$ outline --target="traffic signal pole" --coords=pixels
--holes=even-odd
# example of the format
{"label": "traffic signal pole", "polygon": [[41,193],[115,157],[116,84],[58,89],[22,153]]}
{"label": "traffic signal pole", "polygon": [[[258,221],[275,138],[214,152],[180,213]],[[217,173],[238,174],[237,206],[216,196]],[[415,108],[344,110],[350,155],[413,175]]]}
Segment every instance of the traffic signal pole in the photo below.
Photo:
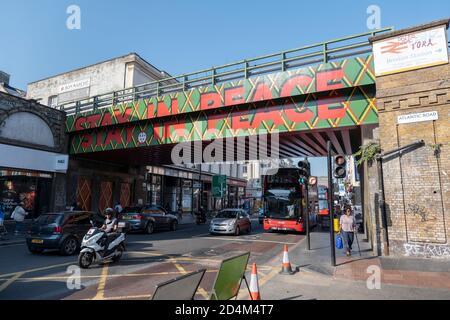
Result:
{"label": "traffic signal pole", "polygon": [[305,195],[306,205],[306,224],[305,229],[306,227],[307,243],[307,250],[311,250],[310,242],[310,238],[309,221],[310,214],[309,205],[309,197],[308,193],[309,193],[308,183],[305,184],[305,189],[306,197]]}
{"label": "traffic signal pole", "polygon": [[332,164],[331,147],[331,143],[329,140],[327,143],[327,154],[328,176],[328,202],[330,225],[329,229],[330,231],[330,235],[331,257],[331,264],[334,268],[336,265],[335,242],[334,233],[334,215],[333,200],[333,196],[334,190],[333,192],[332,173]]}

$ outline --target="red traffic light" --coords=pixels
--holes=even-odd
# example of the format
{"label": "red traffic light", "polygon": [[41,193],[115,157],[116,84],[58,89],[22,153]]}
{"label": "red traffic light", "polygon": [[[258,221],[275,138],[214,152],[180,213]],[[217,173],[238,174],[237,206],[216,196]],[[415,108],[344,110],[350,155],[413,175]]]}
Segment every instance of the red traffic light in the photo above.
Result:
{"label": "red traffic light", "polygon": [[335,157],[335,161],[336,165],[342,166],[343,165],[346,163],[345,156],[340,155]]}

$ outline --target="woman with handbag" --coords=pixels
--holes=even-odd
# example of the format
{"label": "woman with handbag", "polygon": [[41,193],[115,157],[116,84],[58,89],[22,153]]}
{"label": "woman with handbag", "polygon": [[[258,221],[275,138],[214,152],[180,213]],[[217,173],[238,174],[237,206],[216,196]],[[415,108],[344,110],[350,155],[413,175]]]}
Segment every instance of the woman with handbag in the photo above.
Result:
{"label": "woman with handbag", "polygon": [[341,233],[345,246],[346,254],[347,256],[351,256],[352,247],[354,239],[354,234],[356,231],[356,225],[354,216],[353,216],[351,208],[347,207],[344,214],[340,217],[340,227]]}

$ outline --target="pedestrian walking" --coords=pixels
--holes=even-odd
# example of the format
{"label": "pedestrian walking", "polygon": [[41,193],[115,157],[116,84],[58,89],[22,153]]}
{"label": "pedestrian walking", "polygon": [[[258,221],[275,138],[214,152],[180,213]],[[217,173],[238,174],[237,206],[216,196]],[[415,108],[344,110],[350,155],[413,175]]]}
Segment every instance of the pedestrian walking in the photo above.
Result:
{"label": "pedestrian walking", "polygon": [[11,217],[15,222],[15,235],[18,235],[22,230],[23,222],[28,214],[23,207],[25,203],[21,202],[17,205],[11,215]]}
{"label": "pedestrian walking", "polygon": [[179,220],[181,221],[183,217],[183,212],[181,204],[178,205],[177,215]]}
{"label": "pedestrian walking", "polygon": [[345,248],[347,256],[351,256],[352,247],[354,239],[354,235],[356,231],[356,225],[354,216],[353,216],[351,208],[347,207],[345,210],[344,214],[340,217],[340,228],[342,237],[344,241]]}
{"label": "pedestrian walking", "polygon": [[[5,214],[3,210],[3,205],[4,204],[0,203],[0,237],[4,237],[3,236],[8,234],[6,227],[4,226]],[[3,240],[3,238],[0,238],[1,239]]]}

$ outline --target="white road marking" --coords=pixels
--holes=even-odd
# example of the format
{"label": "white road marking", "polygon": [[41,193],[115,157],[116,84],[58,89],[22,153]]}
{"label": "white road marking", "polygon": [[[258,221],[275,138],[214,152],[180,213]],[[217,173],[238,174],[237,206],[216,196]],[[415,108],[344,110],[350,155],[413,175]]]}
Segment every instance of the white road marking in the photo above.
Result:
{"label": "white road marking", "polygon": [[18,273],[14,276],[8,280],[0,286],[0,292],[2,292],[4,290],[15,281],[20,277],[23,275],[23,271],[22,273]]}

